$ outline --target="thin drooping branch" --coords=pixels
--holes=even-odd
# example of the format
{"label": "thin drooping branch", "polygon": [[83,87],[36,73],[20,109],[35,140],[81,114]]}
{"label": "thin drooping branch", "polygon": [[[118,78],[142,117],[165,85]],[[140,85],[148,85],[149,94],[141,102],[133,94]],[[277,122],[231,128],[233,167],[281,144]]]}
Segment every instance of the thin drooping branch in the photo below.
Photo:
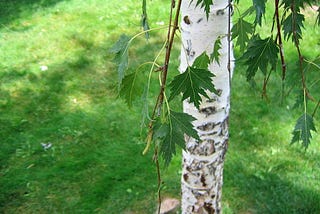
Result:
{"label": "thin drooping branch", "polygon": [[278,44],[280,51],[280,55],[282,71],[282,81],[284,81],[286,76],[286,65],[284,55],[284,51],[281,33],[281,25],[279,15],[279,0],[275,0],[275,16],[277,28],[277,38]]}
{"label": "thin drooping branch", "polygon": [[309,99],[314,101],[315,100],[310,94],[308,90],[306,85],[306,81],[303,66],[303,62],[304,60],[300,49],[299,40],[297,33],[296,24],[296,18],[297,20],[295,6],[295,1],[293,0],[290,8],[292,13],[293,18],[292,19],[292,27],[293,37],[294,43],[296,47],[299,59],[299,71],[300,69],[302,87],[304,92],[304,95],[309,98]]}
{"label": "thin drooping branch", "polygon": [[154,160],[156,165],[157,173],[157,188],[158,204],[158,214],[160,214],[161,208],[161,185],[162,181],[161,178],[161,174],[159,160],[158,156],[159,150],[158,152],[158,148],[156,145],[154,153]]}
{"label": "thin drooping branch", "polygon": [[267,87],[271,74],[273,70],[271,68],[267,76],[264,77],[264,80],[262,92],[262,98],[266,98],[267,102],[269,100],[268,98],[267,91]]}
{"label": "thin drooping branch", "polygon": [[161,80],[160,92],[159,93],[153,111],[151,118],[152,119],[149,125],[149,132],[152,128],[152,125],[153,121],[157,115],[156,114],[160,108],[161,108],[163,103],[165,90],[169,64],[170,60],[171,52],[175,35],[176,31],[178,28],[178,24],[180,11],[181,3],[182,0],[179,0],[178,3],[174,20],[173,21],[173,26],[172,23],[173,16],[172,18],[173,9],[174,9],[176,5],[175,0],[172,0],[171,4],[171,8],[169,24],[167,36],[167,42],[165,59],[164,64],[161,70],[162,71]]}
{"label": "thin drooping branch", "polygon": [[[178,24],[181,4],[182,0],[179,0],[178,3],[174,20],[173,19],[173,11],[175,7],[175,0],[171,0],[171,4],[169,21],[169,25],[167,35],[167,41],[165,58],[163,67],[162,67],[160,91],[157,98],[152,114],[150,124],[149,122],[148,131],[147,144],[151,144],[153,133],[153,124],[155,120],[159,115],[161,111],[162,105],[163,107],[164,96],[166,84],[171,53],[174,39],[176,31],[178,28]],[[155,144],[154,154],[153,158],[155,162],[157,171],[158,191],[157,189],[158,201],[158,214],[160,214],[161,208],[161,187],[162,183],[160,167],[159,160],[159,146]],[[173,21],[173,26],[172,24]]]}
{"label": "thin drooping branch", "polygon": [[312,117],[314,117],[316,113],[320,106],[320,98],[319,101],[318,101],[316,106],[313,112]]}
{"label": "thin drooping branch", "polygon": [[[179,0],[177,6],[176,12],[173,25],[171,31],[171,26],[168,27],[170,28],[168,31],[168,45],[166,49],[166,52],[164,65],[162,75],[161,84],[159,105],[161,106],[163,103],[164,94],[165,90],[166,83],[168,72],[168,68],[170,60],[171,52],[175,35],[176,31],[178,28],[178,24],[180,12],[181,4],[182,0]],[[172,9],[175,7],[175,0],[172,0],[171,10]]]}

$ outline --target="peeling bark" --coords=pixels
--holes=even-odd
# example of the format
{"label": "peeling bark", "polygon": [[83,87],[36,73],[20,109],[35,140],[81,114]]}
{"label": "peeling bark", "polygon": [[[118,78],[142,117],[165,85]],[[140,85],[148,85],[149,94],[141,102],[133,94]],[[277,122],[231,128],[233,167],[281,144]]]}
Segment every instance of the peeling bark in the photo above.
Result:
{"label": "peeling bark", "polygon": [[184,111],[198,119],[194,122],[194,126],[198,132],[201,140],[200,142],[192,138],[186,138],[186,151],[183,151],[183,169],[181,181],[182,185],[182,213],[186,214],[191,213],[221,213],[221,198],[223,178],[223,164],[228,145],[228,123],[230,103],[230,79],[232,75],[228,70],[228,7],[228,1],[222,0],[215,0],[208,19],[203,9],[195,6],[196,0],[190,4],[190,0],[184,0],[181,7],[182,19],[181,23],[182,41],[180,71],[184,71],[188,65],[192,64],[196,57],[206,51],[208,55],[212,52],[215,40],[219,37],[221,38],[222,48],[220,51],[220,65],[214,62],[209,65],[209,70],[216,74],[212,81],[219,92],[219,95],[213,94],[208,94],[211,99],[203,99],[199,110],[187,101],[183,103]]}

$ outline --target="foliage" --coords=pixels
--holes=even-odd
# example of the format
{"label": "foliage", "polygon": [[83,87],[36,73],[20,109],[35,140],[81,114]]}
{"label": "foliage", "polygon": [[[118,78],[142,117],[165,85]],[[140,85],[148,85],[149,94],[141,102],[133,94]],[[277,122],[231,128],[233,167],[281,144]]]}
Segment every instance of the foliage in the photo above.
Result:
{"label": "foliage", "polygon": [[130,38],[126,35],[121,35],[119,39],[115,45],[110,49],[110,52],[115,54],[114,61],[118,66],[118,79],[119,83],[121,83],[125,75],[125,71],[127,70],[128,66],[128,48],[130,40]]}
{"label": "foliage", "polygon": [[219,51],[221,50],[221,39],[219,36],[215,41],[213,50],[210,56],[210,61],[213,62],[213,61],[217,63],[219,66],[220,64],[220,55]]}
{"label": "foliage", "polygon": [[[213,5],[213,0],[197,0],[196,6],[199,6],[199,4],[202,9],[203,7],[206,13],[207,18],[209,17],[210,9],[211,5]],[[190,1],[193,2],[193,0]]]}
{"label": "foliage", "polygon": [[182,92],[182,100],[188,99],[189,102],[194,104],[198,109],[203,98],[199,95],[202,95],[209,98],[205,91],[206,89],[212,92],[218,94],[212,83],[212,79],[214,76],[207,68],[210,60],[206,53],[202,53],[199,57],[197,57],[192,66],[188,66],[186,71],[174,77],[173,81],[169,85],[171,92],[169,100],[171,100]]}
{"label": "foliage", "polygon": [[262,25],[262,18],[266,11],[266,0],[253,0],[253,7],[255,8],[255,12],[256,14],[254,23],[257,24]]}
{"label": "foliage", "polygon": [[302,141],[302,145],[307,149],[310,143],[310,139],[312,138],[311,131],[316,131],[315,125],[312,116],[308,114],[303,114],[297,121],[297,122],[293,131],[293,137],[291,142],[293,143]]}
{"label": "foliage", "polygon": [[235,40],[236,40],[236,46],[238,46],[240,48],[241,52],[245,50],[250,39],[250,35],[252,35],[254,31],[253,25],[249,22],[245,21],[243,17],[240,17],[233,26],[232,29],[232,39]]}
{"label": "foliage", "polygon": [[246,51],[239,60],[243,61],[243,63],[247,66],[246,77],[247,75],[247,80],[250,80],[255,76],[258,69],[261,70],[264,75],[268,74],[268,69],[275,69],[278,58],[278,54],[279,50],[273,39],[273,38],[270,37],[265,39],[261,39],[258,35],[253,37],[252,38],[248,44],[247,50]]}
{"label": "foliage", "polygon": [[171,111],[167,113],[166,118],[161,121],[159,120],[156,121],[153,128],[153,140],[155,141],[160,140],[160,153],[162,154],[166,164],[167,165],[171,162],[172,156],[176,154],[176,149],[175,144],[179,145],[183,150],[185,147],[185,141],[184,137],[187,135],[196,139],[200,141],[198,134],[193,128],[192,122],[195,118],[187,114],[179,112]]}
{"label": "foliage", "polygon": [[[259,69],[264,77],[262,95],[267,98],[267,86],[270,79],[270,75],[276,71],[280,60],[282,67],[282,93],[285,94],[285,89],[284,82],[288,73],[284,53],[284,44],[282,37],[286,40],[291,39],[297,50],[302,87],[304,100],[312,97],[307,87],[306,73],[303,70],[303,57],[300,46],[305,18],[301,11],[305,6],[302,1],[293,2],[291,1],[275,2],[275,10],[272,21],[271,31],[269,36],[262,38],[258,28],[265,24],[263,20],[266,14],[267,0],[254,0],[251,5],[242,13],[239,10],[239,16],[231,30],[233,40],[243,56],[238,57],[237,61],[246,66],[246,76],[248,81],[253,81],[257,75]],[[167,82],[168,69],[173,38],[177,27],[168,26],[168,30],[166,54],[164,64],[159,66],[160,73],[160,91],[153,111],[150,117],[150,121],[148,135],[148,143],[145,151],[149,148],[151,135],[156,133],[152,128],[160,126],[153,123],[160,120],[158,118],[165,112],[170,112],[169,102],[182,93],[182,99],[194,104],[196,108],[200,107],[202,97],[208,97],[205,91],[209,91],[218,94],[212,82],[213,74],[207,69],[209,64],[213,61],[219,63],[219,52],[221,45],[220,34],[214,43],[212,53],[203,53],[197,57],[193,64],[188,66],[184,72],[173,77],[173,79],[168,85]],[[145,84],[148,89],[151,86],[143,82],[138,71],[127,75],[123,81],[125,69],[128,64],[128,49],[130,37],[121,36],[121,37],[111,50],[116,54],[115,60],[118,64],[119,79],[121,84],[120,94],[126,98],[126,101],[131,107],[133,98],[141,96],[143,89],[142,85]],[[175,146],[167,139],[171,139],[169,130],[167,123],[163,123],[161,127],[161,137],[156,138],[161,141],[160,153],[169,155],[164,155],[166,161],[171,160],[171,154],[175,154]],[[171,13],[169,23],[177,24],[181,1],[177,1],[177,6],[174,0],[171,4]],[[301,119],[297,119],[297,124],[300,124],[295,127],[293,141],[303,140],[303,145],[307,147],[309,140],[307,132],[302,132],[302,138],[298,137],[298,131],[301,127]],[[197,0],[196,7],[202,7],[208,19],[210,12],[210,8],[213,3],[211,0]],[[142,17],[146,18],[146,1],[142,0]],[[167,101],[166,89],[167,84],[170,91],[170,95]],[[149,32],[149,28],[142,23],[145,33]],[[176,11],[176,17],[172,16],[174,8]],[[306,107],[304,109],[304,115],[308,115]]]}
{"label": "foliage", "polygon": [[133,107],[132,106],[133,101],[143,93],[144,87],[143,89],[144,81],[143,75],[141,71],[136,71],[132,73],[125,76],[123,79],[121,83],[120,96],[125,98],[126,101],[129,107]]}

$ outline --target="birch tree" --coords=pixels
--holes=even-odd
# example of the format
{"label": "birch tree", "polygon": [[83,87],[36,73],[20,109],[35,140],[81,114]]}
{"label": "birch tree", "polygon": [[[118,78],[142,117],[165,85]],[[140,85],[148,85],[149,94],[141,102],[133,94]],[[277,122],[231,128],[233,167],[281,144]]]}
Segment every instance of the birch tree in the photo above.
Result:
{"label": "birch tree", "polygon": [[[274,15],[271,21],[264,21],[267,0],[253,0],[251,5],[242,12],[236,7],[237,17],[231,26],[231,17],[233,10],[231,2],[227,0],[172,0],[170,5],[169,22],[167,29],[167,38],[161,50],[150,66],[149,72],[142,71],[141,67],[129,72],[129,48],[132,42],[137,36],[144,35],[149,39],[149,33],[155,29],[149,27],[147,11],[147,0],[142,0],[142,21],[143,31],[131,37],[123,34],[111,50],[115,55],[115,61],[118,66],[119,86],[120,96],[124,97],[129,106],[133,105],[133,100],[142,97],[144,112],[143,122],[147,127],[145,154],[153,145],[154,155],[158,176],[158,194],[159,208],[161,203],[161,174],[159,159],[162,155],[165,165],[169,164],[179,145],[183,150],[183,161],[181,182],[182,190],[182,213],[221,213],[221,201],[223,177],[223,164],[229,141],[228,126],[230,103],[231,80],[234,64],[232,44],[231,39],[241,55],[237,60],[247,67],[246,72],[247,80],[252,81],[259,71],[263,78],[262,96],[267,97],[267,86],[271,75],[280,75],[282,98],[286,94],[290,94],[294,87],[299,89],[297,104],[303,114],[298,118],[292,133],[292,143],[300,142],[305,149],[309,146],[312,136],[312,132],[316,131],[314,119],[320,103],[313,95],[318,93],[309,87],[310,81],[307,77],[309,69],[319,71],[319,61],[320,53],[315,53],[314,58],[310,59],[305,58],[300,44],[303,37],[304,17],[302,11],[307,6],[319,4],[318,0],[275,0],[273,10]],[[181,35],[180,73],[168,81],[171,52],[175,36],[179,31]],[[296,78],[294,84],[287,84],[287,76],[297,76],[292,68],[288,68],[285,58],[285,41],[292,41],[296,49],[299,78]],[[158,75],[159,81],[159,92],[156,96],[153,110],[148,111],[148,102],[151,79],[152,75]],[[183,107],[183,112],[172,108],[171,101],[182,95]],[[263,37],[259,34],[259,27],[264,23],[270,23],[270,35]],[[320,9],[316,8],[316,25],[320,25]],[[163,61],[159,64],[159,58],[162,52],[166,52]],[[311,85],[319,84],[318,80]]]}
{"label": "birch tree", "polygon": [[194,2],[186,1],[182,1],[181,12],[182,21],[180,26],[182,42],[180,71],[183,72],[204,52],[207,56],[220,55],[209,63],[208,69],[214,76],[212,81],[218,93],[207,93],[208,97],[202,97],[201,103],[198,108],[185,99],[183,106],[185,112],[191,115],[196,119],[193,124],[197,131],[201,141],[186,136],[186,148],[183,152],[183,168],[181,181],[182,189],[182,213],[221,213],[221,200],[223,176],[223,166],[229,138],[228,133],[228,123],[230,103],[230,89],[233,63],[233,59],[229,34],[231,26],[229,15],[230,11],[229,2],[224,0],[216,0],[210,7],[210,12],[207,16],[204,10]]}

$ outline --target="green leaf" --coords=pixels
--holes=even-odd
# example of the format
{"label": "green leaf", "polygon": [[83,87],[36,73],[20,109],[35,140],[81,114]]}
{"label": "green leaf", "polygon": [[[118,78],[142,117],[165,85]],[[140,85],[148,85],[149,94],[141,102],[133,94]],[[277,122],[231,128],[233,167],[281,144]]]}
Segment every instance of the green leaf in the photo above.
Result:
{"label": "green leaf", "polygon": [[185,113],[171,111],[167,116],[167,120],[163,122],[159,120],[156,121],[153,127],[154,136],[153,134],[153,140],[160,140],[160,153],[164,159],[167,166],[170,163],[172,156],[176,154],[176,145],[180,146],[183,149],[185,149],[185,140],[184,136],[187,135],[197,140],[201,140],[200,139],[197,133],[193,128],[192,122],[196,119],[195,118]]}
{"label": "green leaf", "polygon": [[[305,5],[309,4],[310,6],[314,4],[315,2],[313,3],[314,0],[294,0],[295,1],[289,0],[282,0],[281,3],[281,5],[283,5],[285,9],[293,9],[295,11],[300,11],[300,8],[304,8]],[[318,0],[315,0],[316,1]]]}
{"label": "green leaf", "polygon": [[122,81],[120,91],[120,96],[125,98],[125,100],[129,107],[133,106],[132,105],[133,100],[137,99],[136,98],[141,96],[143,92],[143,84],[144,86],[143,74],[140,72],[137,71],[125,76]]}
{"label": "green leaf", "polygon": [[[178,75],[174,77],[174,78],[169,85],[171,93],[169,99],[169,101],[181,93],[183,94],[182,100],[189,98],[189,102],[194,104],[198,109],[202,99],[200,95],[202,95],[209,98],[205,91],[208,90],[214,93],[218,94],[212,82],[212,77],[214,77],[214,74],[210,72],[207,68],[208,64],[210,61],[209,57],[202,54],[195,61],[192,67],[188,66],[185,72]],[[202,67],[207,64],[206,68]]]}
{"label": "green leaf", "polygon": [[210,60],[207,54],[205,53],[207,52],[203,52],[202,54],[197,57],[193,63],[193,67],[197,68],[206,69],[207,69],[210,62]]}
{"label": "green leaf", "polygon": [[217,62],[218,65],[220,65],[220,56],[219,49],[220,51],[222,44],[221,46],[221,41],[220,37],[218,37],[215,42],[214,45],[213,51],[210,56],[210,60],[211,62],[213,61]]}
{"label": "green leaf", "polygon": [[248,43],[250,39],[249,40],[249,36],[253,34],[254,30],[254,26],[250,23],[246,21],[242,18],[239,18],[232,28],[232,39],[236,39],[237,37],[236,46],[240,46],[240,51],[243,52],[247,46]]}
{"label": "green leaf", "polygon": [[[213,5],[213,0],[197,0],[196,6],[199,6],[200,4],[201,8],[205,8],[203,9],[205,10],[207,19],[208,19],[210,11],[210,6]],[[193,0],[190,1],[193,2]]]}
{"label": "green leaf", "polygon": [[110,52],[115,54],[114,61],[118,66],[118,78],[119,86],[121,82],[125,75],[125,71],[127,70],[128,66],[128,48],[130,40],[130,37],[127,37],[129,36],[122,34],[119,39],[110,50]]}
{"label": "green leaf", "polygon": [[292,133],[293,135],[291,142],[291,144],[302,141],[302,145],[307,149],[310,143],[310,139],[312,139],[311,131],[317,132],[314,124],[313,117],[308,114],[304,113],[297,121],[295,127]]}
{"label": "green leaf", "polygon": [[271,65],[272,70],[273,69],[277,66],[276,65],[278,59],[278,55],[279,49],[275,42],[273,41],[272,37],[269,37],[265,39],[260,39],[260,37],[258,36],[254,36],[249,43],[248,46],[247,50],[239,60],[243,62],[244,62],[244,64],[248,66],[246,72],[247,80],[251,80],[255,75],[258,69],[260,69],[263,73],[265,76],[267,73],[268,65]]}
{"label": "green leaf", "polygon": [[302,28],[304,28],[303,21],[304,23],[304,15],[296,12],[294,13],[290,13],[290,15],[284,20],[283,25],[284,37],[287,41],[290,37],[292,37],[292,41],[295,42],[295,40],[292,36],[295,30],[297,36],[298,42],[302,37]]}
{"label": "green leaf", "polygon": [[253,0],[253,5],[255,9],[256,12],[255,23],[260,25],[261,27],[262,21],[262,17],[265,13],[266,6],[265,3],[266,5],[266,0]]}

